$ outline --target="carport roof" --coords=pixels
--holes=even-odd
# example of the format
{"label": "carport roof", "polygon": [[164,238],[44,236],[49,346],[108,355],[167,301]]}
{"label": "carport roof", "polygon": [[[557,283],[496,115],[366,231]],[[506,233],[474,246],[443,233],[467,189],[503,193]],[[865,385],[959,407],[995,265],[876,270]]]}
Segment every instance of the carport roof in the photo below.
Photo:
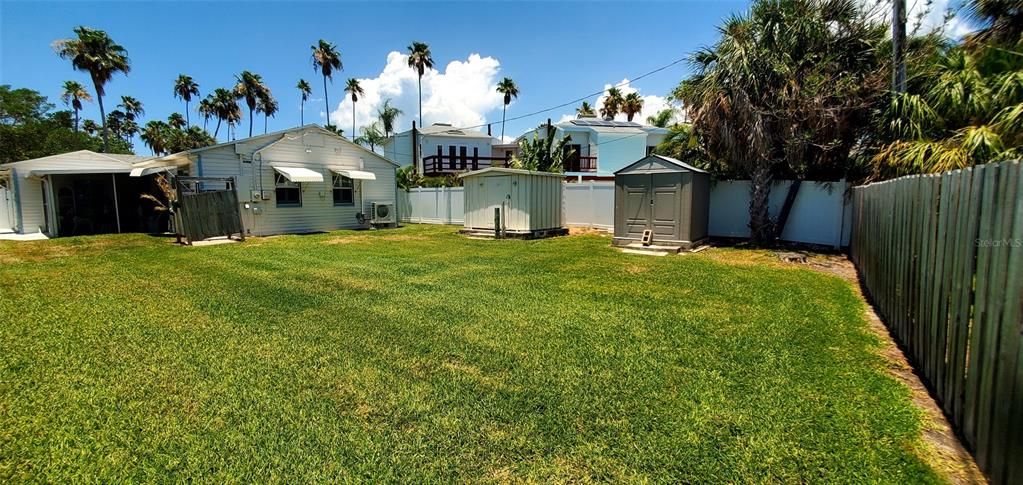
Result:
{"label": "carport roof", "polygon": [[133,155],[96,153],[89,150],[80,150],[71,152],[5,164],[1,168],[12,168],[26,176],[35,176],[59,174],[119,173],[128,173],[134,164],[146,161],[154,158]]}

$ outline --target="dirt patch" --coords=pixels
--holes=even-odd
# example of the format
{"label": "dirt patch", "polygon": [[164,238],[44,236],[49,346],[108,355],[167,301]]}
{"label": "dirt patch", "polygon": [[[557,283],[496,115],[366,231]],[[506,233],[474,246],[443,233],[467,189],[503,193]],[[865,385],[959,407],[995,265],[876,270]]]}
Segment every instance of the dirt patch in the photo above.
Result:
{"label": "dirt patch", "polygon": [[986,479],[977,466],[972,456],[965,448],[954,432],[949,422],[885,326],[865,296],[855,267],[850,260],[843,255],[825,254],[811,254],[807,264],[781,264],[789,266],[801,266],[840,277],[851,283],[858,296],[866,302],[865,316],[872,332],[877,335],[882,343],[879,353],[885,359],[887,371],[910,389],[912,402],[923,412],[923,424],[922,437],[927,449],[921,458],[951,483],[964,484],[987,483]]}
{"label": "dirt patch", "polygon": [[567,228],[570,236],[575,235],[597,235],[606,237],[610,237],[610,235],[607,231],[599,229],[587,227],[579,226],[571,226]]}

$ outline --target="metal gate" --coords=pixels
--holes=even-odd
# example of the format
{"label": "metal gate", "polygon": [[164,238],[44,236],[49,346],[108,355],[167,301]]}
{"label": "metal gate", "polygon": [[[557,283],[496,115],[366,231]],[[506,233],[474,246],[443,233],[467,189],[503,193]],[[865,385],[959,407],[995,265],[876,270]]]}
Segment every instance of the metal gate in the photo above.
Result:
{"label": "metal gate", "polygon": [[175,177],[175,184],[178,200],[178,210],[177,219],[180,223],[178,232],[186,237],[188,244],[214,237],[228,237],[237,234],[241,240],[245,239],[238,198],[234,178],[190,177]]}

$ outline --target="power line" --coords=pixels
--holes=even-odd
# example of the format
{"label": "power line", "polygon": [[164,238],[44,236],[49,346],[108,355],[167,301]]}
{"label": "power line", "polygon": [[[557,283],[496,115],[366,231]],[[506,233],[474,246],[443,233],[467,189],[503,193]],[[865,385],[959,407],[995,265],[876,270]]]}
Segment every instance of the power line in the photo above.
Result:
{"label": "power line", "polygon": [[[603,94],[607,89],[600,90],[561,104],[518,116],[506,119],[505,122],[510,121],[515,121],[569,106],[596,96]],[[625,78],[628,79],[611,87],[618,88],[665,70],[686,60],[688,57],[682,57],[655,69],[642,74],[633,78]],[[465,127],[453,128],[451,130],[464,130],[475,129],[487,126],[489,122],[477,125]]]}

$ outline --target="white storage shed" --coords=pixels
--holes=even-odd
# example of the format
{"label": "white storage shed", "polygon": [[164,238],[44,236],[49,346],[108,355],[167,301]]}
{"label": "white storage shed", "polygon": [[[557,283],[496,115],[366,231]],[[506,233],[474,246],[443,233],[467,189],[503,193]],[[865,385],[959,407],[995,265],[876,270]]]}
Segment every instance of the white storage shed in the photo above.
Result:
{"label": "white storage shed", "polygon": [[465,231],[491,235],[498,231],[504,236],[529,238],[559,235],[568,233],[563,223],[563,175],[559,173],[539,172],[515,169],[493,167],[460,175],[464,186]]}

